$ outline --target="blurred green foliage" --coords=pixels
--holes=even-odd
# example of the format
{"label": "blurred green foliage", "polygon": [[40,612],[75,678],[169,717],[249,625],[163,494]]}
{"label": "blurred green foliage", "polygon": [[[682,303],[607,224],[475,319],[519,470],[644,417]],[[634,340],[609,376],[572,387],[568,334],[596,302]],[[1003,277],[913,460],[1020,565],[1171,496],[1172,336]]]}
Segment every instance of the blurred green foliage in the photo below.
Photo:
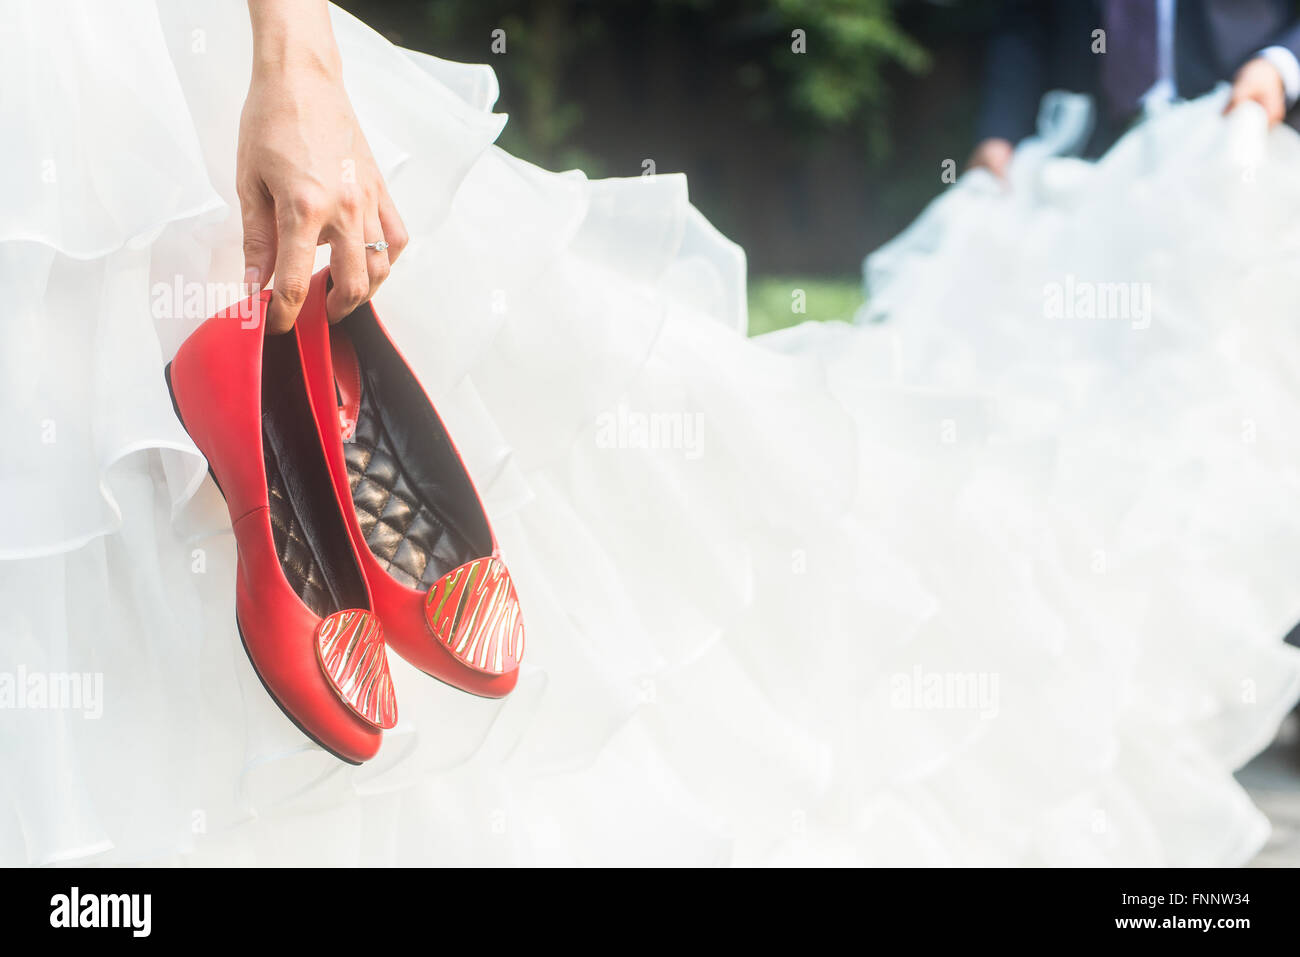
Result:
{"label": "blurred green foliage", "polygon": [[[771,5],[779,14],[782,31],[807,30],[813,44],[807,64],[782,56],[774,61],[789,76],[792,100],[822,122],[843,123],[855,118],[861,110],[881,106],[887,90],[882,67],[891,62],[917,73],[930,67],[929,55],[916,41],[903,32],[894,19],[893,4],[886,0],[772,0]],[[817,44],[826,44],[826,52],[816,50]]]}
{"label": "blurred green foliage", "polygon": [[[758,335],[807,321],[852,320],[854,313],[863,302],[861,282],[855,278],[827,279],[805,276],[801,277],[767,277],[751,280],[748,293],[750,335]],[[795,312],[796,293],[803,293],[798,299],[805,311]]]}
{"label": "blurred green foliage", "polygon": [[[930,60],[924,48],[898,25],[892,0],[477,0],[425,0],[401,5],[379,0],[343,0],[341,4],[400,43],[450,58],[495,63],[513,119],[503,145],[546,166],[590,164],[590,158],[571,154],[566,147],[583,118],[582,85],[595,77],[589,68],[599,61],[603,77],[631,43],[639,47],[632,70],[649,71],[638,79],[650,89],[665,81],[669,72],[686,71],[736,95],[727,101],[753,120],[793,119],[806,129],[860,124],[872,154],[884,155],[888,148],[887,126],[878,116],[890,99],[886,70],[894,65],[913,74],[927,70]],[[490,36],[495,29],[505,30],[508,56],[498,57],[490,51]],[[804,50],[796,52],[796,31],[801,31]]]}
{"label": "blurred green foliage", "polygon": [[[962,162],[971,146],[984,40],[999,12],[998,0],[344,0],[337,1],[398,44],[445,58],[492,65],[502,85],[497,110],[511,114],[499,144],[510,153],[549,169],[579,168],[592,177],[641,175],[652,160],[654,172],[687,172],[692,200],[718,228],[744,246],[755,274],[846,276],[856,274],[863,254],[896,233],[945,186],[937,173],[945,161]],[[494,31],[505,31],[506,51],[492,48]],[[805,52],[795,52],[796,31],[802,31]]]}

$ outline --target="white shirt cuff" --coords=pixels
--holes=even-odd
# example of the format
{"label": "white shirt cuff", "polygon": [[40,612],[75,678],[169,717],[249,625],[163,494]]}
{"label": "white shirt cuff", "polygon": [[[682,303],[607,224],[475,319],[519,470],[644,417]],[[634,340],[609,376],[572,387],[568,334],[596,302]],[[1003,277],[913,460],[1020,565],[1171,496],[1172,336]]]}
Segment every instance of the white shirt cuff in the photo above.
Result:
{"label": "white shirt cuff", "polygon": [[1260,51],[1258,56],[1266,60],[1277,69],[1282,79],[1288,107],[1293,106],[1300,97],[1300,62],[1290,50],[1281,46],[1272,46]]}

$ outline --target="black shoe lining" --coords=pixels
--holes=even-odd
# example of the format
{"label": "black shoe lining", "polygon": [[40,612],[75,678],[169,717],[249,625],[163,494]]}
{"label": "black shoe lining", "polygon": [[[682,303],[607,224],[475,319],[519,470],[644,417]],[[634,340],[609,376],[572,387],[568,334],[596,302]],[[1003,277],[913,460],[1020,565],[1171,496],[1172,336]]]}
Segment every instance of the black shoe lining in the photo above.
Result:
{"label": "black shoe lining", "polygon": [[449,571],[473,559],[491,554],[491,532],[477,495],[444,428],[412,373],[394,350],[366,304],[341,322],[339,329],[350,338],[357,357],[361,393],[355,433],[344,447],[353,501],[361,529],[371,551],[394,579],[410,588],[425,589]]}
{"label": "black shoe lining", "polygon": [[297,348],[296,333],[265,336],[262,375],[262,432],[271,525],[277,555],[288,582],[307,607],[321,618],[348,608],[368,608],[367,593],[337,501],[311,409]]}

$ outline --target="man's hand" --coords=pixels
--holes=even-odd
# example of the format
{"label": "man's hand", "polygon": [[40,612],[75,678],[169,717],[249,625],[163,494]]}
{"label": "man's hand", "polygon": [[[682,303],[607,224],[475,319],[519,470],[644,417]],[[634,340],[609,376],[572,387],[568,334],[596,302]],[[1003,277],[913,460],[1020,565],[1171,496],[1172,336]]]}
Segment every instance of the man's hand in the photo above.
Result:
{"label": "man's hand", "polygon": [[1015,147],[1010,141],[1000,138],[989,138],[980,142],[973,151],[967,163],[967,169],[985,168],[1001,180],[1005,181],[1007,172]]}
{"label": "man's hand", "polygon": [[1281,122],[1287,111],[1286,93],[1282,76],[1276,67],[1263,57],[1256,57],[1243,65],[1236,75],[1232,88],[1230,101],[1225,109],[1226,114],[1243,102],[1252,101],[1260,104],[1264,109],[1271,127]]}

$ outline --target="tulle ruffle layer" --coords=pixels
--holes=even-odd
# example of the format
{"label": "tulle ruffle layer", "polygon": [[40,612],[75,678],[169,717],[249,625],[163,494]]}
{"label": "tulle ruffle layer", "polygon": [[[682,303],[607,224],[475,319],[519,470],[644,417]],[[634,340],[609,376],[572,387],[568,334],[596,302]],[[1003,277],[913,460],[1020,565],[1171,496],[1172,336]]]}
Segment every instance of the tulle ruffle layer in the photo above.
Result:
{"label": "tulle ruffle layer", "polygon": [[[352,100],[414,239],[375,303],[447,421],[484,496],[516,581],[530,629],[530,655],[516,693],[502,703],[464,697],[393,661],[403,720],[370,765],[346,769],[307,743],[265,696],[233,635],[234,551],[224,508],[168,404],[160,366],[211,307],[176,305],[243,272],[232,182],[236,126],[248,56],[246,12],[235,2],[126,6],[153,51],[117,69],[130,89],[179,90],[151,101],[157,135],[176,145],[153,172],[133,166],[130,141],[90,148],[61,142],[111,229],[40,207],[5,216],[24,230],[0,245],[19,294],[26,350],[4,382],[25,438],[6,452],[5,487],[23,506],[4,530],[3,600],[12,611],[0,672],[87,676],[96,708],[17,708],[3,714],[2,760],[31,773],[6,779],[0,858],[7,862],[180,860],[219,863],[1232,863],[1248,858],[1267,828],[1228,772],[1266,738],[1297,693],[1298,664],[1274,639],[1300,597],[1279,560],[1291,543],[1287,448],[1255,449],[1234,464],[1225,433],[1208,442],[1197,409],[1208,385],[1250,380],[1258,425],[1285,421],[1289,389],[1214,357],[1194,329],[1211,311],[1199,303],[1165,313],[1182,358],[1138,376],[1160,405],[1124,424],[1127,397],[1100,388],[1142,363],[1104,336],[1017,335],[1002,287],[966,299],[966,328],[947,300],[897,329],[943,329],[905,342],[901,387],[888,332],[806,327],[763,342],[744,339],[744,256],[698,216],[678,175],[603,181],[541,171],[489,145],[500,129],[492,73],[398,50],[340,11],[334,16]],[[70,55],[62,61],[81,100],[40,121],[60,136],[88,109],[109,123],[129,105]],[[63,16],[97,24],[76,46],[103,46],[114,28],[100,6],[69,6]],[[1058,228],[1038,248],[1070,265],[1091,250]],[[1056,216],[1047,198],[1006,225],[1006,237]],[[188,183],[202,200],[154,204],[156,182]],[[1238,507],[1212,514],[1224,494]]]}

